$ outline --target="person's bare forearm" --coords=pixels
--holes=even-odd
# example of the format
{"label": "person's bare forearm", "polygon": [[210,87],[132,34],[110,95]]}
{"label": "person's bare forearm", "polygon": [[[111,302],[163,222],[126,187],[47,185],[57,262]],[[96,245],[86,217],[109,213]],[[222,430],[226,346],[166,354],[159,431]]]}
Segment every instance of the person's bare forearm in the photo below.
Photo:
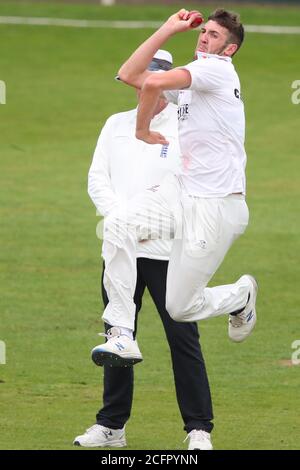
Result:
{"label": "person's bare forearm", "polygon": [[168,143],[164,136],[157,132],[150,131],[150,123],[153,116],[158,101],[164,90],[181,89],[188,88],[191,84],[191,76],[189,71],[184,69],[177,69],[159,74],[153,74],[146,79],[141,91],[139,102],[136,127],[136,137],[150,144],[156,144],[167,145]]}
{"label": "person's bare forearm", "polygon": [[190,30],[192,22],[195,18],[195,12],[190,18],[188,10],[182,9],[173,15],[149,38],[139,47],[121,67],[118,73],[120,79],[130,85],[141,89],[145,81],[150,74],[152,73],[146,70],[154,55],[169,38],[175,34]]}
{"label": "person's bare forearm", "polygon": [[[142,89],[139,102],[137,118],[136,127],[136,138],[143,140],[149,132],[150,124],[152,118],[160,96],[161,94],[161,89],[146,81]],[[166,141],[161,143],[167,143]]]}
{"label": "person's bare forearm", "polygon": [[137,77],[141,76],[146,70],[152,59],[154,55],[157,51],[174,33],[169,26],[165,24],[160,28],[137,49],[121,67],[118,73],[121,80],[127,83],[132,85],[136,85],[136,81]]}

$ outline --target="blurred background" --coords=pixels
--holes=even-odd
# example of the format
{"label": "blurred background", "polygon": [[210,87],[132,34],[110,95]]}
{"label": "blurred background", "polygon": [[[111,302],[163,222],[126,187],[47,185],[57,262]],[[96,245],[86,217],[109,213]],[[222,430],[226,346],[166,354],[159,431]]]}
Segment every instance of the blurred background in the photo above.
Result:
{"label": "blurred background", "polygon": [[[30,3],[69,3],[74,4],[78,3],[85,4],[96,4],[101,5],[110,6],[118,4],[124,4],[128,5],[133,4],[147,4],[145,5],[156,4],[183,5],[190,2],[184,2],[169,0],[54,0],[51,2],[48,0],[34,0]],[[246,0],[237,0],[233,3],[246,5],[253,4],[251,5],[259,4],[263,5],[270,4],[299,4],[299,0],[254,0],[250,1]],[[197,3],[200,5],[218,3],[213,1],[207,0],[202,1],[198,2],[193,1],[194,5]],[[229,0],[223,0],[222,4],[232,4],[233,2]],[[19,0],[18,4],[19,2],[28,3],[27,0]]]}
{"label": "blurred background", "polygon": [[[73,438],[92,425],[101,402],[102,371],[90,361],[90,349],[99,343],[98,332],[102,330],[100,296],[100,243],[95,234],[100,219],[87,195],[87,174],[100,129],[110,115],[136,106],[135,91],[113,80],[120,65],[166,18],[182,7],[201,10],[206,16],[219,5],[239,12],[247,30],[245,43],[234,61],[241,80],[247,120],[247,199],[251,216],[247,233],[234,245],[210,285],[234,282],[244,271],[256,274],[260,285],[258,308],[259,319],[255,332],[245,344],[231,344],[227,337],[227,317],[200,323],[201,340],[211,384],[215,416],[214,445],[216,449],[299,449],[300,435],[299,400],[300,370],[293,359],[300,356],[293,344],[300,339],[299,304],[299,225],[300,34],[300,1],[177,2],[165,1],[0,1],[0,202],[0,341],[6,352],[0,361],[0,449],[71,449]],[[184,432],[175,396],[168,346],[155,308],[147,294],[140,317],[139,341],[145,360],[135,368],[136,386],[132,416],[127,426],[128,449],[184,449]],[[192,60],[198,32],[192,31],[172,38],[166,46],[173,54],[176,66]],[[142,21],[133,27],[126,21]]]}

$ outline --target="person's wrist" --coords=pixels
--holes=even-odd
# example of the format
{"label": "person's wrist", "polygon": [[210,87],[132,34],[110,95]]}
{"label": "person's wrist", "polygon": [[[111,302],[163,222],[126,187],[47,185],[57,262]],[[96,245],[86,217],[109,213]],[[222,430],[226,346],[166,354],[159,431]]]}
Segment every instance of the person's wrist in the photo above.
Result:
{"label": "person's wrist", "polygon": [[164,23],[160,28],[159,30],[165,37],[167,39],[174,35],[176,31],[174,31],[174,27],[171,25],[167,23]]}
{"label": "person's wrist", "polygon": [[146,130],[148,129],[136,129],[136,138],[140,139],[146,136],[148,131]]}

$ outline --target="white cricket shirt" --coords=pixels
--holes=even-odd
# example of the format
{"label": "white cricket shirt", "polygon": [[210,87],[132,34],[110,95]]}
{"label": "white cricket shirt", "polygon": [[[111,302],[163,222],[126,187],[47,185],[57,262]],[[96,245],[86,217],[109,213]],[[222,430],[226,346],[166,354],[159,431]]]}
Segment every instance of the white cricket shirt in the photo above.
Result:
{"label": "white cricket shirt", "polygon": [[[137,109],[113,115],[106,122],[101,132],[94,154],[88,177],[88,192],[98,211],[105,217],[113,208],[124,203],[140,192],[155,185],[159,185],[169,172],[178,173],[180,158],[180,152],[178,140],[177,106],[170,104],[158,115],[151,120],[151,130],[159,132],[165,136],[170,143],[167,148],[160,145],[151,145],[135,138]],[[170,254],[172,242],[167,240],[150,240],[137,245],[137,256],[155,259],[167,260]]]}
{"label": "white cricket shirt", "polygon": [[188,194],[200,197],[224,197],[232,193],[245,193],[245,177],[246,155],[244,147],[245,131],[245,124],[244,107],[241,98],[240,81],[230,58],[210,54],[198,53],[198,59],[182,68],[186,69],[190,72],[192,80],[189,89],[164,92],[168,100],[178,103],[179,139],[183,160],[183,164],[179,176]]}

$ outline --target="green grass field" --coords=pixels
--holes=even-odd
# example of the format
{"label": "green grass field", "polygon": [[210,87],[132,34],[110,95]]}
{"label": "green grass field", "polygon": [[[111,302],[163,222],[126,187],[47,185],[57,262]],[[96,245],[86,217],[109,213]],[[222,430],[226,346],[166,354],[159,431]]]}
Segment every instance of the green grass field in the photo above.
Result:
{"label": "green grass field", "polygon": [[[99,296],[100,268],[100,245],[95,234],[98,219],[86,192],[87,174],[99,130],[109,115],[135,106],[134,91],[112,80],[118,67],[134,48],[150,34],[150,30],[82,29],[50,27],[0,25],[0,79],[7,84],[7,105],[0,105],[0,212],[1,222],[0,279],[1,283],[0,320],[0,339],[7,345],[7,365],[0,365],[0,449],[72,449],[72,439],[92,424],[101,402],[103,371],[92,364],[88,351],[100,341],[96,333],[102,330]],[[284,366],[282,361],[291,359],[291,343],[300,338],[299,313],[300,186],[299,181],[300,106],[291,103],[292,81],[300,79],[299,60],[300,36],[248,34],[245,44],[235,61],[242,83],[247,115],[248,194],[251,222],[246,233],[233,248],[210,285],[233,282],[244,272],[253,272],[260,282],[259,320],[255,333],[243,344],[231,344],[227,337],[227,318],[223,317],[201,323],[202,345],[205,354],[214,403],[215,423],[213,441],[215,449],[300,449],[300,368]],[[185,435],[175,396],[169,351],[159,319],[150,298],[146,295],[139,323],[139,341],[145,361],[136,367],[134,407],[127,428],[128,449],[185,449]],[[0,15],[47,16],[67,18],[110,19],[165,19],[175,7],[100,7],[0,2]],[[245,7],[239,9],[246,24],[300,25],[300,8]],[[172,39],[167,47],[173,52],[176,64],[190,62],[197,35],[192,32]]]}

